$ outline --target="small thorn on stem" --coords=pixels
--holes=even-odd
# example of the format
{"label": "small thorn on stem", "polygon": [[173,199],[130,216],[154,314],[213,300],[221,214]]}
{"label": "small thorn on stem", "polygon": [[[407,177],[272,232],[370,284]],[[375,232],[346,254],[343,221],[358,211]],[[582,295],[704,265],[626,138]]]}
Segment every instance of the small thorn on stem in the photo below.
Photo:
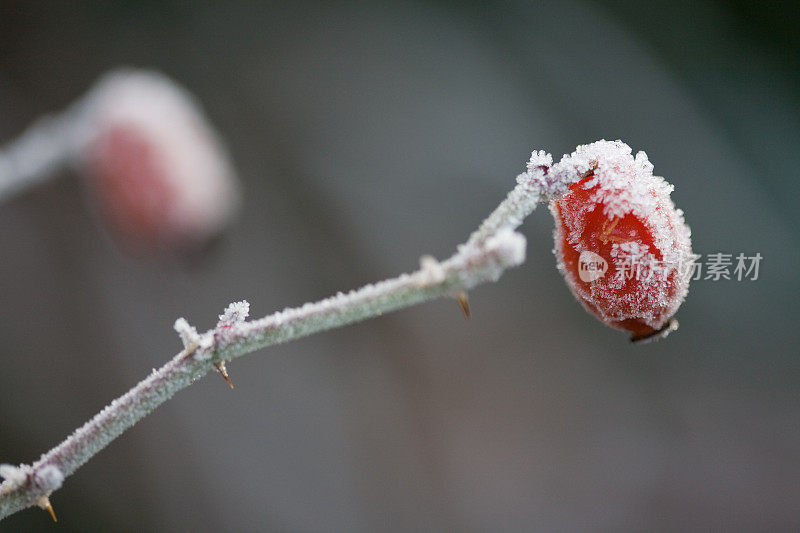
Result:
{"label": "small thorn on stem", "polygon": [[54,522],[59,522],[53,508],[47,496],[42,496],[37,503],[38,506],[43,509],[48,511],[51,517]]}
{"label": "small thorn on stem", "polygon": [[471,317],[471,313],[468,298],[466,291],[462,290],[456,294],[456,298],[463,312],[465,318],[469,319]]}
{"label": "small thorn on stem", "polygon": [[221,361],[214,364],[216,369],[225,380],[228,384],[231,389],[235,388],[229,377],[224,361]]}

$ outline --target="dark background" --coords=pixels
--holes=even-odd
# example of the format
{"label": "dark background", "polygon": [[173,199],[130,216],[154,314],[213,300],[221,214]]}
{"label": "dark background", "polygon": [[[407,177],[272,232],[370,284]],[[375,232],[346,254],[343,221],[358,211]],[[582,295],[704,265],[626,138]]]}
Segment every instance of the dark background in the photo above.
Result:
{"label": "dark background", "polygon": [[229,364],[235,392],[213,374],[183,392],[83,466],[51,499],[60,519],[56,527],[42,510],[26,510],[0,523],[1,531],[796,531],[800,526],[800,337],[797,327],[800,145],[798,11],[792,2],[573,2],[208,3],[152,2],[125,3],[3,2],[0,8],[0,141],[10,140],[38,116],[67,107],[107,69],[124,65],[158,68],[194,92],[229,146],[246,192],[241,215],[212,253],[192,261],[124,256],[96,223],[78,176],[69,171],[0,207],[0,462],[31,462],[181,348],[171,325],[179,315],[205,330],[228,303],[246,297],[255,317],[413,269],[424,252],[447,258],[509,190],[533,148],[559,155],[598,138],[621,139],[649,155],[656,172],[675,184],[673,198],[692,227],[696,253],[763,254],[758,281],[696,281],[678,315],[682,328],[665,342],[631,347],[624,334],[605,328],[576,304],[553,265],[550,214],[541,208],[525,224],[527,264],[472,292],[473,320],[466,322],[453,301],[440,301],[254,354]]}

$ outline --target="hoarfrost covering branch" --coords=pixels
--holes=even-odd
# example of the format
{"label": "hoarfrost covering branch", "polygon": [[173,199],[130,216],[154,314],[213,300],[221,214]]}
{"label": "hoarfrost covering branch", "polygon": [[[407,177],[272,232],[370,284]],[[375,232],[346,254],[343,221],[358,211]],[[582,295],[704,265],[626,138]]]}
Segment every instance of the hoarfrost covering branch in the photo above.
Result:
{"label": "hoarfrost covering branch", "polygon": [[538,204],[566,190],[570,182],[549,173],[553,157],[543,152],[533,152],[525,173],[517,177],[517,186],[450,259],[440,262],[429,256],[422,257],[418,271],[374,284],[297,308],[287,309],[247,323],[249,304],[243,301],[231,304],[220,317],[215,328],[200,334],[182,317],[174,325],[184,346],[183,350],[161,368],[155,371],[124,395],[114,401],[60,444],[45,454],[35,464],[18,466],[2,465],[0,472],[5,480],[0,486],[0,518],[34,505],[49,505],[49,494],[60,487],[62,481],[123,432],[179,391],[214,368],[223,373],[224,362],[258,349],[373,317],[438,297],[455,295],[487,281],[496,281],[506,269],[524,263],[526,239],[514,231]]}

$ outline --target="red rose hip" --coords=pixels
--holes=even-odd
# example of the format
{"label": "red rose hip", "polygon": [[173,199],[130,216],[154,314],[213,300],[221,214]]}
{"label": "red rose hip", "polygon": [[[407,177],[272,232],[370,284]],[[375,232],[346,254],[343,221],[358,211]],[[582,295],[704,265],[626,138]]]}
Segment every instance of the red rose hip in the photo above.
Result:
{"label": "red rose hip", "polygon": [[138,252],[192,249],[215,234],[230,220],[238,205],[238,185],[226,150],[191,95],[163,76],[152,72],[122,70],[106,75],[86,98],[86,140],[82,160],[88,185],[97,207],[112,235],[129,250]]}
{"label": "red rose hip", "polygon": [[653,168],[643,151],[632,157],[630,147],[620,141],[600,141],[577,148],[549,170],[559,178],[574,182],[565,193],[551,201],[550,206],[556,225],[554,236],[558,267],[576,298],[591,312],[609,326],[630,332],[634,342],[664,336],[678,325],[672,318],[687,294],[692,254],[689,227],[685,224],[682,211],[676,208],[670,198],[673,187],[662,178],[652,174]]}

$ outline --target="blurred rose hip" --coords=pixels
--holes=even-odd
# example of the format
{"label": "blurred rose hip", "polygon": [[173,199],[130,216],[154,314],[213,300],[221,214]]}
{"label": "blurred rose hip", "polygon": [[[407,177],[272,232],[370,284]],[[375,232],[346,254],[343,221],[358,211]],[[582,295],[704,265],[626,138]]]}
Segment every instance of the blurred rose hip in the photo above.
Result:
{"label": "blurred rose hip", "polygon": [[551,201],[550,208],[556,223],[554,235],[558,267],[576,298],[591,312],[609,326],[631,332],[634,342],[665,334],[677,326],[672,317],[687,295],[689,282],[687,272],[692,260],[690,230],[684,221],[682,210],[676,209],[669,196],[674,187],[661,178],[652,174],[653,168],[643,151],[632,157],[630,147],[621,142],[598,141],[578,148],[551,168],[550,172],[574,182],[563,195]]}
{"label": "blurred rose hip", "polygon": [[238,187],[227,153],[190,95],[167,78],[156,73],[140,71],[117,71],[102,78],[85,100],[85,140],[81,159],[91,194],[112,235],[127,248],[136,251],[157,251],[194,248],[218,232],[234,213],[238,200]]}

